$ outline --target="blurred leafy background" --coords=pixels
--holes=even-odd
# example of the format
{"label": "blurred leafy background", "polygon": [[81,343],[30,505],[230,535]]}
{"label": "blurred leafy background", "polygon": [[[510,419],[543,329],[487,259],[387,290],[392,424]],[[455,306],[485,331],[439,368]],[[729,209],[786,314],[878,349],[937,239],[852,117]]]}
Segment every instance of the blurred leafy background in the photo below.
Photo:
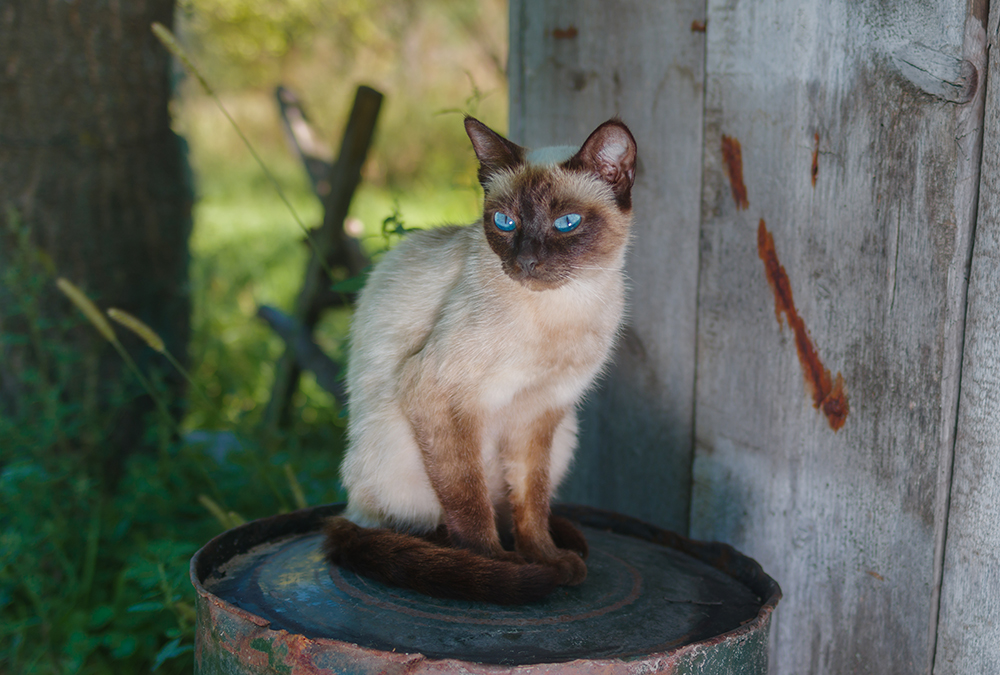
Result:
{"label": "blurred leafy background", "polygon": [[[80,329],[82,321],[38,329],[36,298],[54,274],[24,237],[23,255],[0,272],[0,280],[20,304],[8,310],[23,328],[5,327],[2,340],[34,344],[47,357],[55,377],[37,377],[26,389],[28,414],[0,418],[0,667],[0,673],[73,673],[190,672],[193,666],[193,591],[187,578],[189,557],[209,538],[241,521],[343,498],[337,478],[344,419],[334,400],[306,376],[295,399],[290,427],[277,434],[262,432],[260,421],[283,344],[254,316],[259,303],[290,310],[309,254],[301,231],[212,99],[178,69],[172,114],[176,131],[187,139],[197,193],[191,249],[192,336],[187,356],[194,382],[184,401],[170,404],[186,412],[179,424],[151,413],[147,433],[160,452],[131,456],[118,481],[108,482],[100,470],[108,410],[63,400],[63,385],[84,371],[80,356],[41,336]],[[298,93],[313,122],[335,151],[358,83],[371,85],[386,95],[372,148],[349,214],[371,256],[385,248],[382,221],[393,216],[412,228],[474,221],[480,208],[474,158],[460,116],[470,112],[500,132],[506,130],[507,7],[504,0],[181,0],[178,10],[178,36],[308,224],[318,224],[322,210],[281,132],[273,90],[279,83]],[[317,339],[329,354],[342,360],[350,311],[330,311],[319,327]],[[122,400],[137,395],[135,382],[101,383]]]}

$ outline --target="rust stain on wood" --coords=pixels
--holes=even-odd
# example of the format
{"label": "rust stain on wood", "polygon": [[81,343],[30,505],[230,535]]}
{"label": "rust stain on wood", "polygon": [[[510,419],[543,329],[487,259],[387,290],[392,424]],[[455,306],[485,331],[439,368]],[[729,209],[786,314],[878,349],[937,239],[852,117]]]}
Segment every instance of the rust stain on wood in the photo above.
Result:
{"label": "rust stain on wood", "polygon": [[816,185],[818,173],[818,164],[819,152],[820,136],[817,131],[814,136],[814,147],[812,155],[811,176],[811,183],[814,188]]}
{"label": "rust stain on wood", "polygon": [[733,198],[738,210],[744,210],[748,208],[747,190],[744,182],[741,147],[740,143],[736,138],[722,135],[721,146],[726,174],[730,182]]}
{"label": "rust stain on wood", "polygon": [[832,379],[830,372],[822,363],[803,321],[796,310],[788,275],[778,259],[772,235],[767,229],[764,219],[760,219],[758,230],[758,254],[765,267],[765,272],[775,297],[775,317],[781,325],[781,313],[785,314],[787,323],[794,333],[797,351],[804,377],[812,395],[814,408],[820,409],[827,418],[832,429],[836,431],[843,427],[849,412],[849,404],[842,376],[839,372]]}
{"label": "rust stain on wood", "polygon": [[575,39],[578,35],[578,30],[575,26],[571,25],[569,27],[564,29],[558,28],[552,30],[552,34],[553,38],[558,40],[569,39]]}
{"label": "rust stain on wood", "polygon": [[707,28],[707,22],[699,20],[693,20],[690,28],[691,32],[705,33]]}

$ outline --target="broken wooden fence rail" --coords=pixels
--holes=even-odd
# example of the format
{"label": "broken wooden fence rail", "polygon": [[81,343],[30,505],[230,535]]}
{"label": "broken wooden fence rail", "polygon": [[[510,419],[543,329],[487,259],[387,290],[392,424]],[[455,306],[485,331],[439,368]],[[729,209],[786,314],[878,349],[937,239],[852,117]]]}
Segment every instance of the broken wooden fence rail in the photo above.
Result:
{"label": "broken wooden fence rail", "polygon": [[[383,97],[381,93],[367,86],[359,86],[343,136],[337,160],[331,165],[320,157],[321,148],[298,100],[291,91],[279,86],[276,93],[283,123],[293,149],[303,162],[317,195],[324,203],[324,218],[320,227],[311,233],[312,252],[292,315],[286,315],[275,308],[261,307],[257,314],[286,339],[286,350],[276,366],[272,394],[265,413],[265,425],[273,430],[282,424],[303,367],[312,369],[311,363],[329,375],[337,367],[327,358],[323,361],[322,355],[310,336],[324,309],[344,302],[344,295],[333,292],[327,270],[332,267],[344,268],[348,277],[359,275],[369,264],[357,240],[347,235],[343,225],[370,146]],[[296,349],[297,344],[306,347],[306,353]]]}

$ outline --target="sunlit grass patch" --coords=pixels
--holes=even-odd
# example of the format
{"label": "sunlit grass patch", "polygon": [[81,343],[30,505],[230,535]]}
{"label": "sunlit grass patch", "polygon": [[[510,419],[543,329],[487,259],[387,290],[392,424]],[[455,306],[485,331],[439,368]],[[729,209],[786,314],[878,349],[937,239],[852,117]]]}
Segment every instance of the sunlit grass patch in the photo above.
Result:
{"label": "sunlit grass patch", "polygon": [[[300,288],[310,250],[305,237],[264,175],[237,141],[226,137],[226,127],[211,108],[199,102],[184,111],[182,126],[192,147],[191,160],[197,181],[199,198],[194,210],[194,230],[191,238],[193,311],[191,353],[194,357],[193,373],[200,386],[213,395],[214,407],[193,409],[187,421],[187,428],[221,428],[242,419],[257,422],[271,394],[274,367],[285,345],[255,316],[258,305],[267,304],[290,312]],[[481,195],[473,172],[438,179],[416,177],[406,189],[362,182],[353,198],[349,218],[352,227],[362,229],[362,247],[374,258],[392,242],[383,236],[382,222],[393,215],[410,228],[427,228],[447,224],[472,222],[479,217]],[[279,124],[272,100],[268,96],[246,95],[226,100],[238,124],[245,125],[251,142],[263,137],[259,151],[307,226],[318,226],[322,221],[323,206],[311,191],[306,174],[287,148],[273,143],[271,125]],[[350,311],[340,310],[327,313],[316,330],[316,341],[335,358],[343,358]],[[304,386],[292,402],[301,422],[328,419],[337,414],[334,403],[315,387]]]}

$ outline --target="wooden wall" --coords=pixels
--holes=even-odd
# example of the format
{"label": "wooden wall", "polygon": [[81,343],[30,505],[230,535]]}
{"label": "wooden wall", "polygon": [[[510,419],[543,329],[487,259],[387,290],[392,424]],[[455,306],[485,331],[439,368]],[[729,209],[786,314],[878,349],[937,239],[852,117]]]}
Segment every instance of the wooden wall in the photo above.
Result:
{"label": "wooden wall", "polygon": [[634,130],[641,151],[635,194],[637,225],[630,261],[631,315],[610,376],[588,404],[578,467],[563,497],[630,513],[702,538],[726,541],[760,561],[786,592],[771,632],[773,673],[1000,673],[1000,397],[1000,158],[1000,94],[987,88],[987,48],[998,36],[996,15],[987,23],[986,2],[801,0],[620,1],[513,0],[511,4],[511,135],[527,145],[578,142],[601,120],[618,113]]}
{"label": "wooden wall", "polygon": [[939,626],[934,675],[961,675],[967,673],[1000,673],[1000,84],[1000,63],[996,48],[1000,19],[1000,6],[990,13],[988,25],[989,71],[993,81],[987,86],[979,197],[968,297],[957,435],[948,512]]}
{"label": "wooden wall", "polygon": [[698,253],[702,142],[701,116],[704,80],[704,34],[690,31],[691,22],[704,20],[704,10],[689,2],[608,2],[601,0],[572,2],[511,2],[511,137],[530,147],[582,143],[593,129],[613,115],[621,114],[641,147],[633,196],[636,220],[629,260],[631,315],[618,351],[616,365],[581,416],[583,456],[562,494],[565,499],[625,512],[686,533],[689,518]]}

